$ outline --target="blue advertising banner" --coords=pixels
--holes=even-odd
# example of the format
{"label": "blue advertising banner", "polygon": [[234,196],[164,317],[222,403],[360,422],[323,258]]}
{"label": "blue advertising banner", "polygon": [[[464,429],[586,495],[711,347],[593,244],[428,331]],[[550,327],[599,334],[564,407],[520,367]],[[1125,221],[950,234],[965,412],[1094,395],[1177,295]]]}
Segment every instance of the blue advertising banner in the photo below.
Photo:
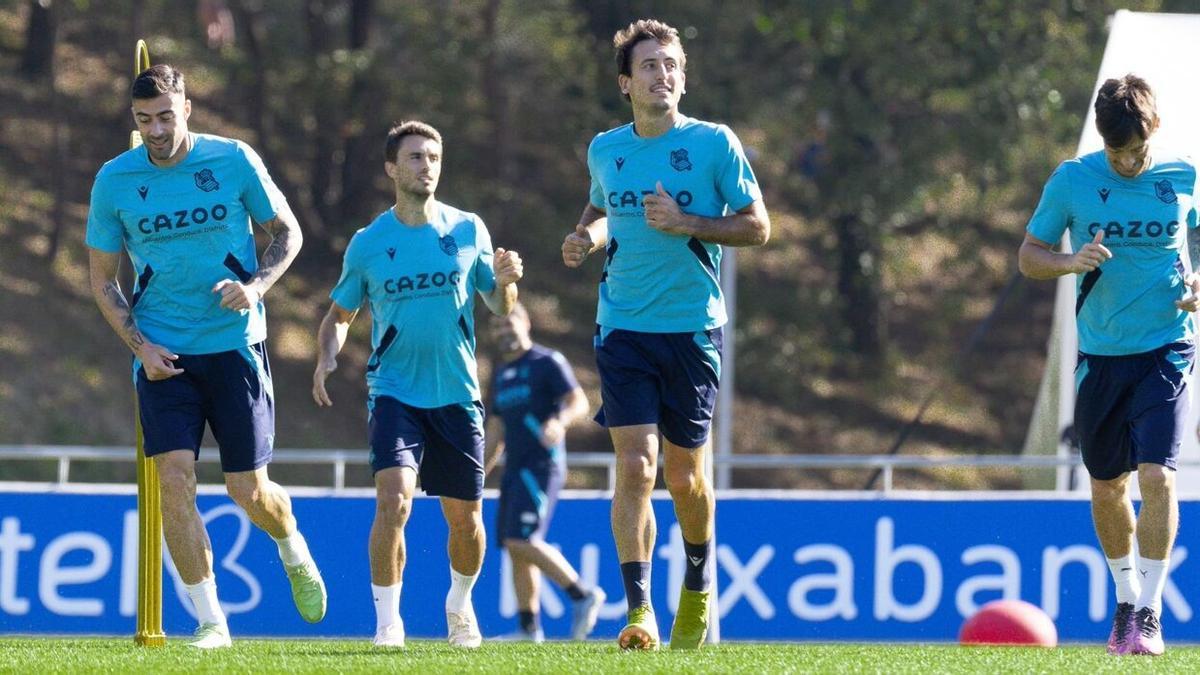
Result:
{"label": "blue advertising banner", "polygon": [[[771,640],[954,640],[964,618],[988,601],[1002,597],[1023,599],[1041,606],[1055,622],[1063,641],[1104,641],[1113,608],[1110,574],[1095,540],[1087,501],[987,499],[929,501],[872,497],[860,500],[724,499],[719,502],[717,561],[722,639]],[[0,634],[133,634],[136,603],[137,518],[132,494],[0,493]],[[369,639],[375,630],[366,547],[375,503],[368,497],[293,497],[296,514],[328,584],[329,612],[323,623],[308,625],[297,616],[274,543],[223,495],[200,495],[199,508],[213,543],[218,590],[235,636],[339,636]],[[585,584],[600,584],[609,595],[594,637],[612,638],[623,624],[625,601],[609,526],[609,501],[602,499],[562,499],[548,537],[578,569]],[[436,500],[417,499],[407,531],[408,560],[401,609],[409,636],[438,637],[445,635],[444,600],[449,581],[445,526]],[[1164,597],[1164,631],[1169,640],[1200,642],[1200,625],[1193,608],[1200,599],[1195,562],[1188,556],[1200,543],[1196,528],[1182,527]],[[484,501],[490,546],[473,599],[485,638],[511,632],[517,622],[506,557],[493,544],[494,501]],[[654,501],[660,531],[655,549],[652,593],[662,631],[668,631],[686,563],[669,499]],[[164,627],[168,635],[185,635],[196,626],[184,591],[168,559],[164,576]],[[548,582],[542,593],[542,616],[548,637],[566,636],[570,618],[569,600]],[[1190,501],[1180,505],[1184,523],[1200,521],[1200,505]]]}

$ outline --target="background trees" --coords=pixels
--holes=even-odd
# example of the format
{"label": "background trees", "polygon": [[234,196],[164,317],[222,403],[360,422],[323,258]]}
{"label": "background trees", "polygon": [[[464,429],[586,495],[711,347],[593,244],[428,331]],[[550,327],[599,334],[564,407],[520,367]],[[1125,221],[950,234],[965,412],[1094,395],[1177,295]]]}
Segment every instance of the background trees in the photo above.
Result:
{"label": "background trees", "polygon": [[[91,304],[78,272],[87,259],[81,240],[90,180],[101,163],[124,149],[129,126],[127,90],[134,37],[147,37],[154,59],[183,67],[195,106],[193,129],[241,137],[257,147],[307,228],[306,249],[271,304],[278,378],[295,385],[280,393],[281,446],[361,446],[361,381],[352,352],[339,385],[344,404],[327,415],[312,415],[306,396],[315,327],[349,236],[389,203],[389,186],[382,172],[382,137],[393,121],[416,116],[434,122],[448,141],[442,192],[447,201],[482,214],[498,243],[520,250],[530,265],[526,292],[541,338],[563,349],[578,365],[596,403],[590,348],[598,265],[572,273],[558,263],[558,246],[587,198],[586,145],[594,133],[628,121],[628,105],[616,94],[611,33],[650,9],[633,0],[468,0],[426,3],[361,0],[110,0],[32,0],[0,9],[0,357],[0,442],[129,442],[123,354]],[[742,255],[737,450],[747,452],[880,452],[909,417],[919,393],[941,381],[945,392],[910,445],[925,451],[1013,452],[1021,445],[1049,328],[1050,286],[1022,285],[983,344],[987,353],[959,374],[959,349],[1011,276],[1022,227],[1051,168],[1074,150],[1106,38],[1106,20],[1118,4],[1023,0],[775,3],[665,0],[652,9],[682,31],[689,58],[685,113],[732,125],[750,151],[777,228],[771,245]],[[592,427],[580,433],[575,449],[605,450],[604,436]],[[1177,3],[1145,0],[1134,9],[1169,12]],[[43,312],[24,309],[37,297],[50,302]],[[69,336],[61,331],[63,314],[78,328]],[[94,425],[70,424],[85,413]]]}

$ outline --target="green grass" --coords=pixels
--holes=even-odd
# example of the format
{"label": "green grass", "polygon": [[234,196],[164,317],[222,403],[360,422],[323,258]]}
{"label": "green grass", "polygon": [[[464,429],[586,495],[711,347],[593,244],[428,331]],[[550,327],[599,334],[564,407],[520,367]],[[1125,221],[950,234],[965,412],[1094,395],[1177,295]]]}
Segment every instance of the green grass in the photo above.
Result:
{"label": "green grass", "polygon": [[366,640],[236,640],[232,649],[201,653],[187,647],[184,639],[172,639],[165,648],[139,648],[129,639],[88,638],[78,639],[4,638],[0,640],[0,672],[38,673],[49,672],[222,672],[285,673],[335,672],[508,673],[810,673],[1059,673],[1200,672],[1200,647],[1174,647],[1164,657],[1108,657],[1101,646],[1073,646],[1056,649],[960,647],[949,645],[833,644],[765,644],[729,643],[695,652],[622,653],[611,642],[527,644],[489,642],[473,653],[454,649],[439,641],[410,641],[406,651],[381,652],[372,648]]}

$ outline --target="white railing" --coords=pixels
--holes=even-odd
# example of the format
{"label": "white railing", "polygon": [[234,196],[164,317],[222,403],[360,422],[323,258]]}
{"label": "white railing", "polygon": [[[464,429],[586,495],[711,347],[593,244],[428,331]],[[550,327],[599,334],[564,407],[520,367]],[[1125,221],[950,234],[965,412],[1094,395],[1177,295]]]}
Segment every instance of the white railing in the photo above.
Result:
{"label": "white railing", "polygon": [[[879,490],[885,493],[893,491],[894,472],[901,469],[988,468],[1046,469],[1079,466],[1079,457],[1063,457],[1008,455],[944,456],[840,455],[742,455],[713,458],[717,467],[727,466],[734,469],[876,469],[880,471]],[[0,445],[0,460],[29,460],[52,461],[56,463],[55,485],[71,485],[70,474],[73,461],[100,461],[123,462],[132,460],[135,451],[130,447],[107,446]],[[333,472],[332,480],[334,492],[346,490],[346,465],[368,465],[367,450],[279,449],[273,453],[273,464],[330,465]],[[616,480],[613,454],[581,452],[566,455],[571,467],[602,468],[607,471],[607,488],[611,490]],[[201,464],[217,464],[217,452],[209,451],[201,454]],[[1181,465],[1200,466],[1200,462],[1181,462]],[[0,474],[0,481],[8,480]]]}

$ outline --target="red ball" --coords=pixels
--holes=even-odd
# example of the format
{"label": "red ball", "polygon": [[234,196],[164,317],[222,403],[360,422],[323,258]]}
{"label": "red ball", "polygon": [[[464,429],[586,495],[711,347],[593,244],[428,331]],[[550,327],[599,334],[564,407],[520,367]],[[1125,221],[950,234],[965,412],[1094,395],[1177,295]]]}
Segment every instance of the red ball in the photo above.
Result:
{"label": "red ball", "polygon": [[996,600],[986,604],[965,622],[959,634],[959,643],[981,645],[1021,645],[1047,647],[1055,647],[1057,643],[1057,630],[1049,616],[1039,607],[1021,600]]}

